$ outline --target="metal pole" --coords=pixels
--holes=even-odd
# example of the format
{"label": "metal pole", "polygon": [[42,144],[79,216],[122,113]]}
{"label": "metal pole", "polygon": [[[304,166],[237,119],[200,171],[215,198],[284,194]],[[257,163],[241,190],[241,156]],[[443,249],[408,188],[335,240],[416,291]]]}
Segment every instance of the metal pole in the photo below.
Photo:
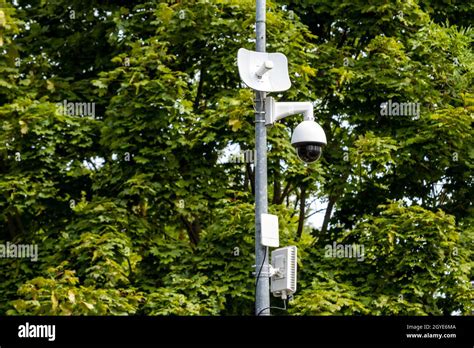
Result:
{"label": "metal pole", "polygon": [[[256,91],[256,111],[255,115],[256,131],[255,129],[256,143],[255,194],[256,209],[255,224],[255,238],[256,272],[257,282],[256,289],[255,314],[270,316],[270,298],[269,279],[268,275],[269,271],[268,266],[269,261],[268,248],[261,245],[261,214],[267,213],[268,209],[267,186],[267,141],[265,121],[265,111],[264,109],[266,93]],[[265,52],[266,48],[266,0],[256,0],[256,52]]]}

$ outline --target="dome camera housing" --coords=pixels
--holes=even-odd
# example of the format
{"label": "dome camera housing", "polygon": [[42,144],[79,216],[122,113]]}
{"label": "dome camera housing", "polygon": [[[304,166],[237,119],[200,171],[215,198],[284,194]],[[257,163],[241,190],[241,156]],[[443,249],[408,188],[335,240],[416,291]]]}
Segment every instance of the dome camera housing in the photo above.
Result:
{"label": "dome camera housing", "polygon": [[327,143],[324,131],[320,125],[314,121],[310,120],[307,120],[300,123],[295,129],[292,136],[291,143],[296,149],[298,157],[305,163],[311,163],[316,161],[321,157],[322,149]]}

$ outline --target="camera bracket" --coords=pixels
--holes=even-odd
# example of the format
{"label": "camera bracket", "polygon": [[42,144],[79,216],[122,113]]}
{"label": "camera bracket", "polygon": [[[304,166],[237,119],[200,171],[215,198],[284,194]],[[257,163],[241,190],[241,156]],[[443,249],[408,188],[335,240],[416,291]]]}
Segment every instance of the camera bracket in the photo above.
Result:
{"label": "camera bracket", "polygon": [[273,97],[267,97],[265,101],[266,125],[272,125],[277,121],[291,115],[298,114],[304,114],[304,120],[307,121],[314,120],[313,105],[311,102],[276,102]]}

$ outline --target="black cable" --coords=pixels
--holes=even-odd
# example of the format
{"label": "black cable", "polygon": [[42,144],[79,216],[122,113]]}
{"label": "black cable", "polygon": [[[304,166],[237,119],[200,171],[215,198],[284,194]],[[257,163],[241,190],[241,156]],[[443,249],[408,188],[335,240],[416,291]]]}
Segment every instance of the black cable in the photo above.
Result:
{"label": "black cable", "polygon": [[266,250],[265,251],[264,258],[260,267],[257,277],[255,287],[257,288],[258,283],[262,269],[263,269],[263,266],[265,262],[268,251],[268,247],[264,249]]}
{"label": "black cable", "polygon": [[283,300],[284,304],[284,305],[283,309],[282,307],[277,307],[271,306],[264,308],[257,313],[257,316],[261,316],[260,315],[264,310],[268,309],[272,309],[287,310],[286,301],[287,300]]}

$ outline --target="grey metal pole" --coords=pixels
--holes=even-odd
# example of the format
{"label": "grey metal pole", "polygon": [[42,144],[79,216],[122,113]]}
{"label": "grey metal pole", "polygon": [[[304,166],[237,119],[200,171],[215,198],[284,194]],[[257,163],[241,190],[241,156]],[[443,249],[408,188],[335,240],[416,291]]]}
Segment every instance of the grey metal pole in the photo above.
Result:
{"label": "grey metal pole", "polygon": [[[255,194],[256,209],[255,210],[255,243],[256,265],[256,277],[258,277],[256,287],[255,314],[270,316],[270,298],[269,279],[268,275],[269,271],[268,266],[269,260],[268,247],[261,245],[261,214],[267,213],[268,209],[267,186],[267,138],[265,122],[265,109],[264,109],[266,93],[262,92],[256,91],[256,111],[255,115],[256,131],[255,129],[256,143]],[[256,0],[256,52],[266,52],[266,0]]]}

